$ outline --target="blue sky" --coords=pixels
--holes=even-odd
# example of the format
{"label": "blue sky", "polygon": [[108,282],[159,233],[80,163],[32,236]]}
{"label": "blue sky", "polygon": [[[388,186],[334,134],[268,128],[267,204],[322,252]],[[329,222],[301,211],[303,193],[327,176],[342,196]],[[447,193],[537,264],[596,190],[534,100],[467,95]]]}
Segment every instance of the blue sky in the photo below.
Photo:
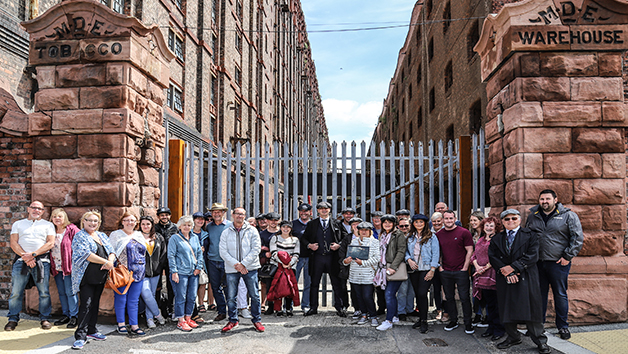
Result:
{"label": "blue sky", "polygon": [[378,117],[381,112],[383,99],[386,97],[390,80],[393,75],[400,50],[404,42],[408,30],[407,26],[397,28],[350,32],[317,33],[316,31],[362,28],[409,24],[415,1],[401,0],[376,1],[372,0],[302,0],[302,7],[304,12],[321,94],[330,137],[330,141],[370,141]]}

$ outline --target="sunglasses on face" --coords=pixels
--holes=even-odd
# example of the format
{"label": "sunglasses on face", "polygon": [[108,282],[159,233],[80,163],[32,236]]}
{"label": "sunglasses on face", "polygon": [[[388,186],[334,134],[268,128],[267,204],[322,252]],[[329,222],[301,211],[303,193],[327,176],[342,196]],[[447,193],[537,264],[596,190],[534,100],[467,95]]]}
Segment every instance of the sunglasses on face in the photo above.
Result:
{"label": "sunglasses on face", "polygon": [[507,221],[512,221],[510,220],[514,221],[518,220],[518,217],[507,217],[502,220]]}
{"label": "sunglasses on face", "polygon": [[408,225],[400,225],[397,227],[402,228],[407,228],[410,226]]}

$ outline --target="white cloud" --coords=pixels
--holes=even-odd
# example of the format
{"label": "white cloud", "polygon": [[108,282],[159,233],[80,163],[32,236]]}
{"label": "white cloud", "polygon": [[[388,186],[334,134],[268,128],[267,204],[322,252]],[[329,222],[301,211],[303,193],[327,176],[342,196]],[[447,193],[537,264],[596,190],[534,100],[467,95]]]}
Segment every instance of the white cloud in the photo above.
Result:
{"label": "white cloud", "polygon": [[382,101],[377,102],[375,101],[361,103],[351,100],[326,99],[322,101],[327,125],[329,132],[329,136],[330,142],[335,141],[340,144],[343,140],[349,142],[353,141],[360,142],[364,139],[369,145],[373,132],[382,109]]}

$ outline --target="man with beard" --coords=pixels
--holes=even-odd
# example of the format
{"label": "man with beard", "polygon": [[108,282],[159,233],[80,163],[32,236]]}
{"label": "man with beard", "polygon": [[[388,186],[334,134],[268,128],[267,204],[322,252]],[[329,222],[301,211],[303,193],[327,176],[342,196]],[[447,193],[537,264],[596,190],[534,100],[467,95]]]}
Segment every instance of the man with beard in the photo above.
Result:
{"label": "man with beard", "polygon": [[[167,245],[170,237],[178,232],[177,226],[171,220],[171,210],[167,207],[162,207],[157,210],[157,216],[159,221],[155,225],[155,231],[163,236],[165,241],[165,245]],[[166,314],[173,315],[174,313],[173,309],[174,301],[174,292],[170,280],[170,268],[167,263],[164,267],[167,281],[166,280],[168,299],[165,308]],[[158,289],[156,296],[159,302],[161,295],[161,289]],[[161,279],[158,284],[162,284]]]}
{"label": "man with beard", "polygon": [[310,302],[310,291],[311,279],[308,266],[309,260],[309,251],[306,246],[306,243],[303,236],[307,223],[312,219],[312,206],[306,203],[303,203],[297,207],[298,210],[299,218],[292,221],[293,227],[292,233],[299,239],[301,249],[296,271],[296,280],[299,281],[301,272],[303,269],[303,285],[302,292],[301,307],[304,313],[309,310]]}

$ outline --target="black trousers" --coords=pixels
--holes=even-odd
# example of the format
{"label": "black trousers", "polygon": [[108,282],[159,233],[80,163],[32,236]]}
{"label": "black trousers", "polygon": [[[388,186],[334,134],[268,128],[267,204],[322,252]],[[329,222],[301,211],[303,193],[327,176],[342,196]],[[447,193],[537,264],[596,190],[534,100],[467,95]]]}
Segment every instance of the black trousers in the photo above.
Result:
{"label": "black trousers", "polygon": [[386,309],[385,290],[378,286],[379,287],[375,287],[375,292],[377,296],[377,307],[378,311],[385,311]]}
{"label": "black trousers", "polygon": [[310,299],[310,308],[313,310],[317,310],[319,301],[319,288],[322,277],[325,273],[329,274],[334,295],[334,305],[336,309],[346,308],[349,304],[348,294],[346,284],[346,279],[341,279],[336,272],[332,272],[333,264],[333,259],[332,255],[327,255],[323,256],[314,254],[310,259],[311,263],[310,272],[311,276]]}
{"label": "black trousers", "polygon": [[354,307],[362,312],[362,315],[367,315],[371,318],[376,317],[376,311],[374,299],[373,295],[374,291],[374,284],[359,284],[351,283],[352,297],[355,295],[357,303],[354,303]]}
{"label": "black trousers", "polygon": [[80,302],[78,316],[78,325],[75,331],[75,340],[86,340],[88,334],[93,334],[98,332],[96,326],[98,318],[99,304],[100,298],[104,288],[104,284],[82,284],[79,289]]}
{"label": "black trousers", "polygon": [[503,335],[505,331],[504,327],[499,318],[499,311],[497,295],[497,291],[495,290],[481,289],[482,297],[486,304],[487,312],[487,318],[488,326],[487,331],[495,335]]}
{"label": "black trousers", "polygon": [[419,311],[419,319],[425,321],[427,320],[428,308],[428,292],[430,287],[432,283],[432,280],[428,281],[425,280],[425,277],[428,271],[416,271],[408,274],[414,291]]}
{"label": "black trousers", "polygon": [[352,282],[351,285],[351,291],[350,295],[351,299],[351,305],[353,306],[354,310],[355,311],[361,310],[360,309],[359,305],[360,303],[358,297],[358,295],[354,288],[354,284]]}
{"label": "black trousers", "polygon": [[[532,340],[537,346],[543,344],[547,344],[547,338],[544,332],[544,328],[543,323],[539,322],[525,322],[528,331]],[[517,340],[521,338],[521,333],[517,329],[517,323],[504,323],[505,330],[507,334],[510,339]]]}

